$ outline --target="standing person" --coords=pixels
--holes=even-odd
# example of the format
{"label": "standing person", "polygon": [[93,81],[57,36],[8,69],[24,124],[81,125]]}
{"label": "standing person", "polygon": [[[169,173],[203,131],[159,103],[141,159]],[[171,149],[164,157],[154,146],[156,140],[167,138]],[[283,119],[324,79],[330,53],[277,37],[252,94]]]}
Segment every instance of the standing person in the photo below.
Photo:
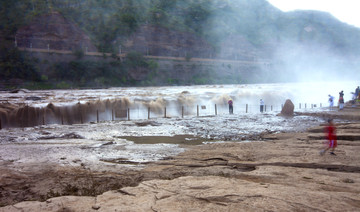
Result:
{"label": "standing person", "polygon": [[263,100],[261,98],[260,100],[260,112],[263,113],[264,109],[264,105],[265,105]]}
{"label": "standing person", "polygon": [[334,105],[334,97],[329,94],[328,97],[329,95],[329,101],[328,99],[329,103],[329,105],[331,111]]}
{"label": "standing person", "polygon": [[344,95],[343,91],[342,91],[340,92],[339,93],[339,108],[341,111],[344,107],[344,97],[343,99]]}
{"label": "standing person", "polygon": [[228,103],[229,105],[229,114],[233,114],[233,103],[232,99],[229,99]]}
{"label": "standing person", "polygon": [[352,102],[352,107],[356,107],[356,106],[355,103],[356,105],[356,100],[357,98],[356,93],[353,93],[352,91],[352,97],[351,104]]}
{"label": "standing person", "polygon": [[337,146],[336,128],[335,127],[332,119],[330,119],[328,120],[328,124],[325,128],[325,132],[327,135],[328,143],[326,148],[320,151],[320,155],[323,155],[327,150],[331,149],[330,155],[337,155],[334,152],[334,151]]}
{"label": "standing person", "polygon": [[359,95],[360,91],[360,87],[358,86],[355,91],[355,93],[356,99]]}

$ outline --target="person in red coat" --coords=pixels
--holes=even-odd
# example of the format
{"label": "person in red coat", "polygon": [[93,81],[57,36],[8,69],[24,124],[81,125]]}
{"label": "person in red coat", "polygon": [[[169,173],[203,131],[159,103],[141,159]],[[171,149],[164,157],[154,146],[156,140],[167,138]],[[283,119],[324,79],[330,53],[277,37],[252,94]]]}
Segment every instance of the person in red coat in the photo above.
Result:
{"label": "person in red coat", "polygon": [[325,132],[327,135],[328,143],[327,147],[323,150],[320,151],[320,155],[323,155],[327,150],[331,149],[330,155],[337,155],[334,152],[334,151],[337,146],[337,144],[336,129],[332,119],[330,119],[328,120],[328,124],[325,128]]}

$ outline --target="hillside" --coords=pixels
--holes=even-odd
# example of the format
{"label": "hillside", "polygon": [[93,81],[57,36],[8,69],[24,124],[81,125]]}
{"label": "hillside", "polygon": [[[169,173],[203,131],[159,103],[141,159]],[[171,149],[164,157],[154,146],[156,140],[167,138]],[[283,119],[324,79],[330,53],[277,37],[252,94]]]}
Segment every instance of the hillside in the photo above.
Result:
{"label": "hillside", "polygon": [[68,50],[85,49],[89,51],[96,51],[96,47],[92,44],[89,37],[78,27],[64,18],[59,12],[53,12],[37,17],[28,25],[19,28],[16,33],[15,40],[17,47],[28,48],[48,49],[64,50]]}
{"label": "hillside", "polygon": [[[164,81],[155,80],[162,66],[158,61],[145,60],[142,56],[158,56],[185,57],[189,61],[193,58],[222,59],[240,61],[257,62],[262,66],[246,67],[237,67],[232,73],[238,80],[234,81],[206,79],[201,81],[205,83],[224,83],[267,82],[267,80],[253,78],[260,73],[255,73],[251,80],[247,80],[248,76],[243,75],[245,69],[254,72],[263,71],[263,64],[268,64],[265,69],[281,74],[272,78],[282,81],[300,71],[306,70],[310,72],[321,71],[318,77],[324,77],[322,71],[327,70],[335,79],[339,68],[351,76],[356,65],[356,60],[360,55],[360,29],[344,24],[327,13],[315,11],[297,11],[285,13],[277,9],[264,0],[243,0],[231,1],[209,0],[194,1],[138,0],[133,1],[123,0],[118,1],[76,0],[61,1],[57,0],[42,1],[38,0],[1,1],[0,22],[1,52],[0,62],[1,64],[0,75],[2,79],[23,82],[29,80],[29,76],[23,73],[30,70],[32,79],[51,87],[54,82],[61,81],[71,86],[92,86],[94,77],[98,79],[97,85],[106,84],[114,86],[168,84],[178,80],[169,78]],[[50,59],[34,58],[29,54],[12,49],[14,46],[21,47],[72,51],[76,57],[70,60],[59,57]],[[97,60],[82,57],[87,52],[101,52],[111,54],[113,59]],[[89,73],[85,74],[80,69],[94,70],[94,67],[102,69],[95,77]],[[120,53],[138,55],[120,60],[116,55]],[[7,63],[9,60],[22,62],[16,65]],[[143,76],[137,77],[136,69],[141,72]],[[182,82],[188,84],[199,83],[194,81]],[[217,67],[213,67],[206,71],[210,73]],[[217,72],[216,77],[222,77]],[[74,78],[73,74],[81,76]]]}

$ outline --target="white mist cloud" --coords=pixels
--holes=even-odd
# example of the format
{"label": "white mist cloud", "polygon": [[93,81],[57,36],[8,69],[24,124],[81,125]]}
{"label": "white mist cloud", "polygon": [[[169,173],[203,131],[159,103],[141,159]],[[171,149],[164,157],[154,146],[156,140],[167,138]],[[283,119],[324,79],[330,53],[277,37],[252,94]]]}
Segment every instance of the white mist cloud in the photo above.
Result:
{"label": "white mist cloud", "polygon": [[358,10],[360,5],[360,0],[266,0],[271,4],[276,7],[285,12],[295,10],[316,10],[328,12],[330,13],[341,21],[360,28],[360,14]]}
{"label": "white mist cloud", "polygon": [[279,45],[274,55],[273,61],[275,61],[275,70],[279,70],[279,77],[286,79],[290,82],[309,82],[332,81],[342,81],[353,80],[353,78],[356,74],[358,70],[355,65],[330,51],[324,46],[315,44],[309,45],[304,45],[300,43],[290,42],[286,42]]}

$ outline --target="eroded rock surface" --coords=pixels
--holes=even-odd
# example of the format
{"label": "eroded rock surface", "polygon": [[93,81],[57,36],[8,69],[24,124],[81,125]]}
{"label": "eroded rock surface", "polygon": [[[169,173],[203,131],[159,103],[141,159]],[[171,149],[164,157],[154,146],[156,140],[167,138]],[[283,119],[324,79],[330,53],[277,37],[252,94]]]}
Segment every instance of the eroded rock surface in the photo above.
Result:
{"label": "eroded rock surface", "polygon": [[[360,156],[359,123],[337,123],[338,147],[335,156],[328,154],[320,157],[319,152],[325,143],[323,125],[302,133],[271,133],[261,136],[265,141],[215,143],[197,146],[188,146],[186,151],[176,156],[149,163],[142,169],[117,168],[110,171],[99,171],[90,167],[74,167],[52,164],[43,164],[23,165],[19,162],[1,160],[0,173],[1,197],[3,206],[0,211],[116,211],[275,211],[357,211],[360,207]],[[2,200],[10,197],[15,198],[11,206]]]}

